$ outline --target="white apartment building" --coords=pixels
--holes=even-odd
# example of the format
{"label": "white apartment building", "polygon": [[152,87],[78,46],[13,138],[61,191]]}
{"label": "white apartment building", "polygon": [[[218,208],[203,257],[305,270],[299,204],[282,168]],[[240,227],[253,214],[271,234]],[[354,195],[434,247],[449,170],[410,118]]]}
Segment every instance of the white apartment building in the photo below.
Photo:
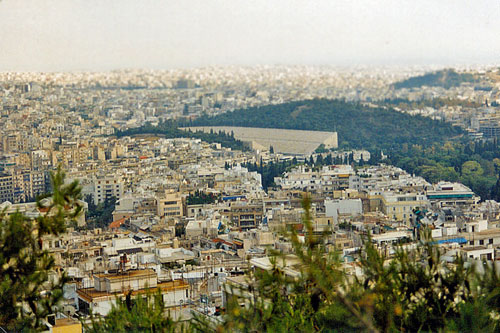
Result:
{"label": "white apartment building", "polygon": [[122,178],[118,176],[114,175],[108,175],[104,176],[96,176],[93,180],[94,189],[93,198],[96,205],[103,202],[107,199],[114,197],[118,200],[123,196],[124,190],[124,186]]}
{"label": "white apartment building", "polygon": [[348,215],[352,216],[361,215],[363,212],[362,208],[362,203],[361,199],[344,199],[342,200],[325,200],[325,207],[326,211],[325,215],[328,217],[332,217],[335,223],[337,223],[339,215]]}
{"label": "white apartment building", "polygon": [[356,173],[350,165],[333,165],[329,166],[325,166],[319,171],[315,171],[311,168],[306,166],[300,166],[289,172],[286,172],[283,177],[275,177],[275,183],[285,190],[295,189],[302,190],[306,190],[311,192],[318,191],[324,192],[328,194],[335,190],[345,189],[349,187],[349,177]]}
{"label": "white apartment building", "polygon": [[434,186],[434,188],[427,191],[426,194],[431,203],[435,204],[440,207],[455,207],[474,206],[479,203],[480,198],[469,188],[461,183],[440,182]]}

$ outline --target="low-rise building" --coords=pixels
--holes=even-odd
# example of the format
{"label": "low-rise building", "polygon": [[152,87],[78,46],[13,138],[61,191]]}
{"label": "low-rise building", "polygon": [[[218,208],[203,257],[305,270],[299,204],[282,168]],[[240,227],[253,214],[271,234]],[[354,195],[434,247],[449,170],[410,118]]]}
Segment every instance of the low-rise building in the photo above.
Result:
{"label": "low-rise building", "polygon": [[428,199],[432,204],[436,205],[441,208],[448,207],[457,207],[474,206],[479,202],[480,198],[474,194],[472,190],[466,186],[460,183],[441,182],[437,184],[432,188],[426,191],[426,195]]}
{"label": "low-rise building", "polygon": [[402,222],[408,224],[412,220],[413,214],[413,210],[417,208],[423,208],[429,206],[429,202],[425,195],[420,194],[416,193],[403,193],[383,192],[381,195],[381,199],[382,209],[383,213],[396,221]]}
{"label": "low-rise building", "polygon": [[104,316],[108,314],[117,298],[124,298],[129,292],[132,297],[143,297],[154,293],[159,290],[162,295],[165,307],[177,306],[189,298],[189,284],[183,280],[176,280],[165,282],[159,282],[156,271],[150,269],[121,272],[114,274],[99,274],[94,276],[93,287],[81,288],[77,289],[79,311],[86,314],[90,312]]}

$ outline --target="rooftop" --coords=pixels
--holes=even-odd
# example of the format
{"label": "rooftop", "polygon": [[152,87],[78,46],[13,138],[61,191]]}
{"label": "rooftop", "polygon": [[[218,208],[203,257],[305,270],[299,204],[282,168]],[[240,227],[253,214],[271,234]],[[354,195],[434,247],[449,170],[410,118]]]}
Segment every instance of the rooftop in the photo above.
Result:
{"label": "rooftop", "polygon": [[[153,293],[158,290],[162,292],[168,292],[177,290],[181,289],[186,289],[190,286],[186,281],[182,280],[173,280],[175,281],[170,281],[158,283],[156,287],[140,289],[140,290],[131,291],[132,296],[144,294],[149,294]],[[115,293],[109,293],[105,291],[98,291],[93,287],[89,288],[85,288],[77,289],[77,293],[79,297],[89,302],[93,301],[100,298],[119,297],[124,296],[126,291],[119,292]]]}
{"label": "rooftop", "polygon": [[80,325],[82,324],[78,321],[72,318],[59,318],[61,319],[56,319],[56,322],[54,326],[52,327],[60,327],[76,325]]}
{"label": "rooftop", "polygon": [[95,275],[100,278],[115,279],[120,279],[126,277],[126,278],[135,277],[140,277],[145,276],[156,275],[155,271],[151,269],[147,269],[143,270],[130,270],[120,274],[101,274]]}

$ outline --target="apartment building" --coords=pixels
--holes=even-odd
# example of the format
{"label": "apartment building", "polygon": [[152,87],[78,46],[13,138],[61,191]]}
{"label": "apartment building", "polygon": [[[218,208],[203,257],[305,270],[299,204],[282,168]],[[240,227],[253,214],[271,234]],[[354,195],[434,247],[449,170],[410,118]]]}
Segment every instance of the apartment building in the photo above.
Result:
{"label": "apartment building", "polygon": [[13,180],[12,175],[7,173],[0,173],[0,202],[3,202],[7,201],[12,202],[14,201]]}
{"label": "apartment building", "polygon": [[181,193],[177,192],[172,192],[166,191],[164,197],[157,200],[157,212],[158,216],[170,218],[171,217],[179,217],[184,216],[184,207],[182,198]]}
{"label": "apartment building", "polygon": [[49,173],[41,171],[15,170],[12,172],[7,172],[0,174],[0,202],[8,201],[14,203],[34,201],[37,196],[47,192],[49,189]]}
{"label": "apartment building", "polygon": [[466,186],[460,183],[440,182],[431,189],[426,192],[426,195],[430,202],[435,205],[442,208],[447,207],[455,207],[474,206],[479,202],[480,198],[474,194],[472,190]]}
{"label": "apartment building", "polygon": [[98,176],[95,176],[93,180],[94,189],[93,198],[96,205],[103,202],[108,199],[114,197],[118,200],[123,196],[124,190],[124,186],[122,178],[118,176],[114,175],[102,175]]}
{"label": "apartment building", "polygon": [[104,316],[108,314],[115,303],[117,297],[124,298],[129,292],[133,298],[138,297],[142,297],[153,294],[158,290],[162,295],[165,307],[171,307],[180,305],[189,298],[189,284],[183,280],[177,280],[165,282],[158,281],[158,275],[153,269],[145,269],[143,270],[132,270],[110,274],[98,274],[94,275],[94,287],[84,287],[77,289],[79,311],[87,314],[91,312],[97,314]]}
{"label": "apartment building", "polygon": [[396,221],[403,222],[408,224],[413,216],[413,209],[418,208],[428,207],[430,204],[426,196],[421,194],[413,193],[403,193],[385,192],[381,192],[381,204],[382,212],[388,216]]}
{"label": "apartment building", "polygon": [[229,219],[233,225],[243,231],[255,228],[262,223],[263,215],[263,204],[255,204],[235,202],[231,204],[229,210],[224,213]]}

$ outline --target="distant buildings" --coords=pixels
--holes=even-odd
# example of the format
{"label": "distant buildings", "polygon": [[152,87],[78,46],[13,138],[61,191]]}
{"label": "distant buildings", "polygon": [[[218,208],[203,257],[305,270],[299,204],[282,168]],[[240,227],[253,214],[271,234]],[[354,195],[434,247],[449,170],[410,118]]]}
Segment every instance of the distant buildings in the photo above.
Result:
{"label": "distant buildings", "polygon": [[480,198],[473,193],[469,188],[462,184],[458,183],[441,182],[434,185],[434,187],[426,192],[427,197],[431,203],[443,208],[448,207],[456,207],[460,208],[471,207],[479,203]]}
{"label": "distant buildings", "polygon": [[[159,288],[167,308],[214,314],[230,294],[228,286],[246,286],[241,276],[247,269],[272,269],[269,252],[275,250],[285,254],[290,261],[282,267],[289,276],[296,276],[300,270],[290,241],[280,233],[284,228],[295,231],[300,242],[309,233],[325,235],[325,248],[338,251],[347,274],[361,274],[357,261],[364,236],[369,232],[377,249],[391,257],[396,245],[415,246],[419,228],[429,228],[436,243],[447,251],[446,260],[462,254],[468,260],[493,260],[500,255],[500,204],[493,201],[482,202],[468,187],[458,183],[432,183],[390,165],[351,166],[351,161],[368,162],[371,154],[366,150],[334,151],[310,155],[322,144],[325,149],[338,148],[338,133],[245,128],[220,128],[247,142],[257,151],[241,152],[189,138],[172,139],[149,135],[126,137],[111,136],[119,131],[176,118],[192,119],[203,114],[214,115],[240,108],[319,98],[338,98],[365,103],[389,99],[414,101],[399,111],[445,120],[468,129],[473,137],[495,138],[498,108],[490,102],[500,101],[500,83],[491,79],[491,90],[475,90],[471,84],[444,90],[441,86],[393,90],[392,83],[425,69],[366,68],[357,70],[301,66],[261,66],[162,71],[120,71],[105,73],[0,73],[0,207],[8,216],[18,211],[34,219],[41,213],[34,202],[36,195],[50,191],[50,172],[60,167],[67,172],[67,181],[80,180],[83,198],[91,198],[94,204],[103,204],[113,197],[117,199],[111,222],[99,229],[87,224],[83,215],[64,234],[44,237],[42,247],[53,255],[58,270],[66,272],[71,280],[71,289],[65,292],[65,309],[72,309],[67,313],[83,317],[91,311],[106,316],[117,297],[144,297]],[[274,179],[274,187],[265,192],[262,187],[262,175],[242,166],[293,160],[298,164]],[[417,106],[419,101],[435,98],[490,104],[479,108],[449,105],[437,108]],[[302,202],[306,194],[311,200],[311,228],[304,225]],[[306,161],[314,163],[327,156],[333,160],[323,167],[299,165]],[[189,204],[187,198],[197,195],[198,202]],[[491,69],[488,77],[494,78],[496,69]]]}
{"label": "distant buildings", "polygon": [[157,211],[158,216],[167,218],[178,217],[184,216],[184,206],[183,199],[179,192],[165,192],[164,197],[160,197],[157,201]]}

